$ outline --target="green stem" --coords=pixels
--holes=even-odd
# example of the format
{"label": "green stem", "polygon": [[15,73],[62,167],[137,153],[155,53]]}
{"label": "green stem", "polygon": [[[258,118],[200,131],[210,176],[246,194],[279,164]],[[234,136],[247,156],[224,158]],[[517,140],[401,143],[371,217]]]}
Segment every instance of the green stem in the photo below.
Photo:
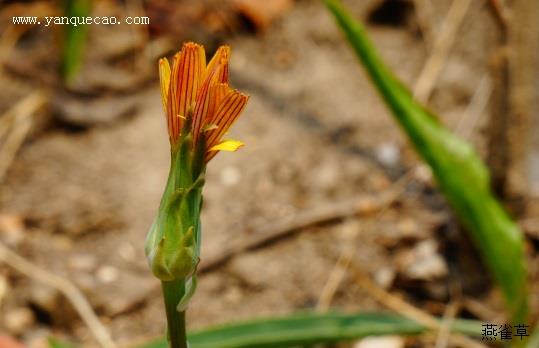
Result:
{"label": "green stem", "polygon": [[168,339],[170,348],[186,348],[188,347],[187,343],[185,321],[185,311],[179,312],[176,308],[184,294],[185,289],[184,280],[181,279],[170,281],[162,281],[162,287],[165,304],[168,327]]}

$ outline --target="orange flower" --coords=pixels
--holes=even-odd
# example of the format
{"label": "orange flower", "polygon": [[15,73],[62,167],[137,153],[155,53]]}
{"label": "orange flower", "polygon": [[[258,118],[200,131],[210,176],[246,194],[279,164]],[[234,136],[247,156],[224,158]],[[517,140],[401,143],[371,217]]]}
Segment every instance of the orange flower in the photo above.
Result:
{"label": "orange flower", "polygon": [[167,59],[163,58],[159,60],[159,71],[163,106],[167,117],[168,132],[171,144],[174,148],[182,134],[186,122],[190,121],[194,147],[201,141],[205,141],[205,161],[209,161],[219,151],[235,151],[244,144],[234,140],[222,140],[223,136],[238,117],[244,108],[248,100],[247,96],[231,88],[228,84],[228,62],[231,49],[227,46],[221,46],[207,65],[204,47],[195,43],[189,42],[184,44],[180,52],[175,55],[173,60],[172,69]]}

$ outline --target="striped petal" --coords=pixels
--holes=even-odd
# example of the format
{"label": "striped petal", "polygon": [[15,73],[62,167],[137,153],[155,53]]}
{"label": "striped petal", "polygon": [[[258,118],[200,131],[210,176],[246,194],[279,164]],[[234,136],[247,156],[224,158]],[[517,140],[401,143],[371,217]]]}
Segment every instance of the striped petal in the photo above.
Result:
{"label": "striped petal", "polygon": [[208,64],[206,71],[206,76],[210,74],[214,70],[216,69],[218,65],[222,65],[223,67],[217,79],[221,83],[228,83],[228,75],[229,71],[228,66],[228,62],[230,58],[231,50],[229,46],[225,45],[224,46],[220,46]]}
{"label": "striped petal", "polygon": [[203,46],[190,42],[184,44],[180,52],[175,55],[171,63],[165,58],[159,60],[159,71],[162,102],[167,118],[167,124],[171,145],[177,144],[186,120],[189,124],[189,131],[193,136],[193,144],[197,144],[202,136],[205,140],[206,162],[220,151],[235,151],[244,144],[234,140],[221,140],[224,135],[245,107],[248,97],[229,87],[228,83],[230,47],[221,45],[207,65]]}
{"label": "striped petal", "polygon": [[184,45],[179,53],[175,55],[171,75],[170,88],[167,101],[167,108],[169,135],[174,142],[180,134],[182,123],[182,117],[187,116],[189,110],[193,108],[204,73],[205,67],[205,55],[203,46],[190,42]]}
{"label": "striped petal", "polygon": [[[210,92],[219,84],[224,84],[228,78],[228,64],[229,50],[226,46],[222,46],[217,52],[210,62],[206,71],[205,79],[199,91],[197,96],[193,118],[193,126],[194,142],[196,143],[199,137],[200,130],[204,124],[207,124],[208,119],[213,118],[211,113],[215,112],[215,106],[212,102],[213,97]],[[220,90],[223,87],[219,87]]]}
{"label": "striped petal", "polygon": [[232,124],[238,117],[246,105],[249,97],[236,91],[232,91],[225,97],[219,106],[211,123],[216,125],[217,128],[208,132],[207,139],[207,146],[210,148],[217,144],[222,137],[228,130]]}
{"label": "striped petal", "polygon": [[222,102],[226,97],[228,95],[234,91],[228,84],[223,83],[219,83],[214,85],[210,88],[209,101],[209,107],[207,112],[207,116],[204,120],[203,126],[212,124],[215,118],[216,112],[218,108]]}
{"label": "striped petal", "polygon": [[159,59],[159,74],[160,80],[161,94],[163,106],[165,113],[167,112],[167,103],[170,85],[170,79],[171,71],[169,61],[165,58]]}

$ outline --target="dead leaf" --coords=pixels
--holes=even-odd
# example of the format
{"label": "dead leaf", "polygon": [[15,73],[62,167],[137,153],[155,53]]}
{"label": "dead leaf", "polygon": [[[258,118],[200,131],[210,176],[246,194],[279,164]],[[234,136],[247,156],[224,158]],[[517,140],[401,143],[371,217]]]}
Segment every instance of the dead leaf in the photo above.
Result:
{"label": "dead leaf", "polygon": [[25,346],[24,345],[13,338],[9,336],[5,335],[0,335],[0,347],[5,348],[25,348]]}
{"label": "dead leaf", "polygon": [[267,0],[263,1],[257,0],[233,0],[233,5],[237,11],[247,18],[254,26],[259,31],[264,31],[269,27],[272,22],[278,18],[290,8],[292,4],[292,0]]}

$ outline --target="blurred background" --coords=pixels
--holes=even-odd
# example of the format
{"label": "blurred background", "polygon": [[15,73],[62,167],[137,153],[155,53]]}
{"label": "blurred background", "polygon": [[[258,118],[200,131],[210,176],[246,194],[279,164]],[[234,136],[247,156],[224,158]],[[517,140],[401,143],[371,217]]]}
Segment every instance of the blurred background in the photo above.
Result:
{"label": "blurred background", "polygon": [[[209,57],[220,43],[232,46],[231,85],[251,95],[248,107],[232,130],[232,137],[247,143],[237,154],[222,153],[209,164],[203,213],[203,242],[199,286],[188,312],[190,328],[195,329],[229,321],[331,307],[347,311],[389,309],[379,301],[380,294],[400,298],[432,315],[442,316],[452,307],[458,316],[493,322],[503,321],[503,303],[478,255],[433,182],[429,168],[420,162],[387,110],[320,0],[156,0],[32,1],[0,0],[0,242],[39,268],[21,273],[0,260],[0,336],[11,336],[30,347],[44,347],[50,334],[90,346],[96,344],[91,332],[58,288],[40,281],[50,273],[72,282],[83,294],[118,344],[129,344],[162,335],[165,322],[160,285],[148,269],[143,250],[144,239],[156,211],[168,171],[168,140],[158,87],[157,58],[175,53],[187,39],[203,43]],[[365,25],[381,55],[405,83],[460,136],[473,143],[492,170],[494,188],[526,234],[533,308],[538,309],[539,253],[539,140],[538,135],[539,5],[532,1],[476,0],[351,0],[343,2]],[[84,15],[149,18],[149,24],[76,26],[13,23],[13,17]],[[356,342],[357,347],[432,347],[432,337],[392,338]]]}

